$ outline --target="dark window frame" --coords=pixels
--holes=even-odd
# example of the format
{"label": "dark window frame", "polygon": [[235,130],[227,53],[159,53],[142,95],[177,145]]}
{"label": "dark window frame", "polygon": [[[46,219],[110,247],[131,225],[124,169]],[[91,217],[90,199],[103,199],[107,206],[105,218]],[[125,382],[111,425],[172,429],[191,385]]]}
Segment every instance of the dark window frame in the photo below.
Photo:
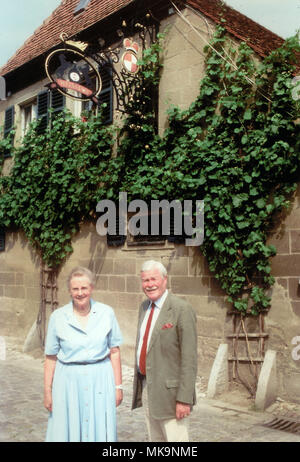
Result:
{"label": "dark window frame", "polygon": [[90,0],[79,0],[79,1],[77,5],[74,10],[74,15],[80,14],[80,13],[84,11],[90,2]]}
{"label": "dark window frame", "polygon": [[[11,140],[13,143],[14,135],[11,133],[14,127],[15,111],[15,107],[13,106],[9,106],[5,111],[4,130],[4,138],[11,137]],[[11,152],[9,151],[5,151],[4,154],[4,158],[12,157],[11,156]]]}
{"label": "dark window frame", "polygon": [[0,228],[0,251],[5,251],[5,230]]}
{"label": "dark window frame", "polygon": [[[53,119],[53,114],[55,114],[63,111],[65,107],[65,96],[60,92],[56,89],[52,90],[46,90],[38,93],[37,98],[37,118],[40,122],[37,130],[38,134],[43,133],[50,124],[50,126]],[[52,113],[48,110],[52,109]]]}

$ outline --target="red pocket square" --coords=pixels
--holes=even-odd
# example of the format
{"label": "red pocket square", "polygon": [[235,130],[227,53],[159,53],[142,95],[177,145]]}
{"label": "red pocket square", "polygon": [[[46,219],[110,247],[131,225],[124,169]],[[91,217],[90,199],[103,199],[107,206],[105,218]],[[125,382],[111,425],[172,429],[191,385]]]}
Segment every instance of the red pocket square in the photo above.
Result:
{"label": "red pocket square", "polygon": [[162,329],[166,329],[174,327],[173,326],[173,324],[169,323],[165,323],[167,324],[163,325]]}

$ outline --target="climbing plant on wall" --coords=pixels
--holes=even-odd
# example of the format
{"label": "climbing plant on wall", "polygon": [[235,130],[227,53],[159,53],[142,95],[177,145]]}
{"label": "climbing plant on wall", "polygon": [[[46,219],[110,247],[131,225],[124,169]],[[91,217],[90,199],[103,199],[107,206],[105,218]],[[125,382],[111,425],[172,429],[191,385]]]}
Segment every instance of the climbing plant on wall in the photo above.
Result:
{"label": "climbing plant on wall", "polygon": [[29,240],[41,253],[44,262],[53,267],[59,266],[68,254],[72,251],[71,240],[83,221],[91,219],[91,211],[95,210],[95,204],[98,198],[110,188],[115,174],[113,166],[114,161],[111,157],[111,151],[114,140],[114,132],[112,128],[104,126],[100,117],[91,117],[88,124],[74,118],[70,113],[62,113],[56,117],[51,126],[44,133],[38,134],[37,128],[39,122],[33,123],[30,129],[26,134],[21,145],[13,150],[13,165],[10,175],[1,178],[0,217],[1,225],[7,228],[12,227],[23,230]]}
{"label": "climbing plant on wall", "polygon": [[235,309],[254,314],[269,307],[270,300],[268,290],[274,282],[271,272],[270,259],[276,252],[275,246],[267,245],[268,235],[279,220],[278,214],[290,204],[289,199],[299,180],[300,154],[300,126],[294,122],[299,115],[299,105],[291,96],[291,80],[295,62],[295,50],[300,49],[296,38],[287,40],[281,48],[275,51],[260,64],[255,64],[252,50],[243,42],[237,50],[228,44],[224,28],[219,26],[209,49],[207,47],[206,74],[201,84],[199,96],[187,110],[182,111],[175,107],[169,109],[169,127],[162,138],[152,134],[152,128],[141,123],[140,132],[145,134],[132,144],[127,139],[126,164],[130,166],[130,174],[124,176],[122,186],[134,194],[138,193],[145,199],[157,198],[178,199],[205,199],[205,237],[201,250],[208,260],[209,267],[228,296]]}
{"label": "climbing plant on wall", "polygon": [[273,52],[261,63],[257,64],[249,47],[243,42],[237,50],[227,41],[224,27],[218,27],[210,48],[207,48],[206,74],[200,85],[199,96],[186,111],[173,106],[168,110],[169,126],[161,137],[157,132],[156,109],[153,105],[153,95],[157,95],[161,65],[161,38],[145,52],[141,61],[140,79],[141,85],[137,94],[130,102],[130,115],[125,118],[119,134],[116,152],[112,151],[118,134],[113,127],[104,127],[100,118],[92,118],[86,123],[77,120],[69,114],[60,115],[45,134],[37,135],[35,124],[26,135],[21,146],[14,149],[14,165],[9,176],[1,178],[0,225],[14,226],[24,230],[28,238],[41,252],[45,261],[51,266],[58,266],[72,250],[71,240],[82,222],[94,216],[97,202],[102,198],[118,199],[119,191],[127,191],[128,198],[155,199],[203,199],[205,203],[205,237],[201,249],[208,261],[210,268],[236,309],[243,313],[250,310],[254,314],[269,307],[268,290],[273,283],[269,260],[277,250],[267,243],[268,235],[276,224],[283,209],[289,206],[289,201],[299,179],[300,153],[300,127],[294,122],[299,115],[299,103],[291,97],[291,81],[296,51],[300,49],[297,39],[287,40],[281,48]]}

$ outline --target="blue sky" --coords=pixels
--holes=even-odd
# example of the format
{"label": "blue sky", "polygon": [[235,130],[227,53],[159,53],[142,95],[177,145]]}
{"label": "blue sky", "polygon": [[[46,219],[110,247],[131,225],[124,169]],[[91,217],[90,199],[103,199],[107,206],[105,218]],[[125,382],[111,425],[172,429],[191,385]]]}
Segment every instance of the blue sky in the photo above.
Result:
{"label": "blue sky", "polygon": [[0,67],[7,62],[7,61],[25,41],[29,37],[33,34],[33,33],[52,12],[61,2],[61,0],[0,0]]}
{"label": "blue sky", "polygon": [[[0,67],[7,62],[7,61],[25,41],[42,23],[60,3],[62,0],[0,0]],[[294,35],[300,28],[300,0],[225,0],[226,3],[284,38]]]}
{"label": "blue sky", "polygon": [[224,0],[225,3],[272,31],[284,38],[292,37],[296,32],[300,30],[300,0]]}

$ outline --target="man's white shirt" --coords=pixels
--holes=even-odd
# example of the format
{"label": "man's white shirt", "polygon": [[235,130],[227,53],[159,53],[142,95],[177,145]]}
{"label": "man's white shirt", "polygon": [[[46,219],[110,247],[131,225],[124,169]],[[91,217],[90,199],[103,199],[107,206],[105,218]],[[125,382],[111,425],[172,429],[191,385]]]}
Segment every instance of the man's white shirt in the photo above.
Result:
{"label": "man's white shirt", "polygon": [[[149,345],[152,333],[155,326],[155,324],[159,315],[164,302],[167,297],[168,293],[167,289],[162,296],[154,302],[155,306],[151,323],[147,344],[147,350]],[[144,335],[146,329],[147,323],[151,310],[152,301],[149,301],[149,305],[148,307],[140,329],[139,343],[137,351],[137,364],[139,364],[140,353],[141,351]]]}

